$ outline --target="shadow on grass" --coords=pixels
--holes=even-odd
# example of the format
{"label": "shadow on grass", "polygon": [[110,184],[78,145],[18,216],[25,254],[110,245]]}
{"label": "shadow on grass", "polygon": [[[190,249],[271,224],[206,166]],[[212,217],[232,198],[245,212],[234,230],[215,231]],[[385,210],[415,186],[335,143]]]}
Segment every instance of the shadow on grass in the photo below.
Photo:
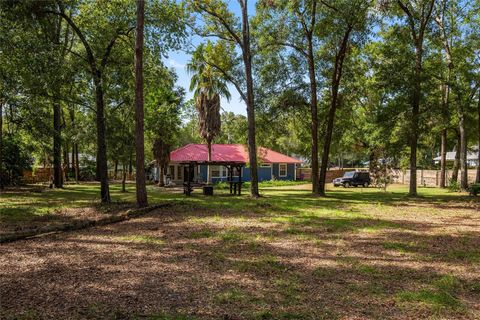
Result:
{"label": "shadow on grass", "polygon": [[[405,258],[399,257],[390,251],[405,248],[401,246],[381,246],[386,241],[395,242],[406,241],[431,244],[451,242],[449,248],[460,244],[447,236],[435,237],[389,230],[388,235],[377,236],[369,243],[357,237],[342,238],[343,247],[353,248],[356,255],[328,250],[315,250],[291,239],[296,234],[276,230],[275,226],[254,228],[249,226],[226,229],[220,225],[209,232],[190,237],[203,226],[188,224],[185,218],[195,213],[176,214],[177,208],[172,211],[162,210],[139,219],[115,225],[11,245],[3,248],[3,263],[16,258],[16,253],[25,250],[34,253],[32,259],[40,257],[45,261],[33,268],[11,269],[15,262],[11,261],[0,277],[3,303],[0,308],[0,314],[13,315],[30,312],[41,319],[43,314],[84,318],[126,318],[177,319],[176,317],[209,319],[226,318],[270,319],[301,318],[313,319],[352,318],[394,318],[400,314],[408,318],[444,317],[448,318],[469,317],[468,306],[479,300],[478,284],[470,278],[438,272],[435,267],[419,268],[414,264],[407,266]],[[330,239],[330,235],[315,221],[313,233],[321,240]],[[465,240],[463,249],[472,250],[478,243],[474,240]],[[429,266],[442,261],[434,254],[429,259]],[[351,225],[367,225],[373,222],[352,220]],[[427,246],[414,252],[424,255],[430,250]],[[409,229],[424,228],[420,225],[411,224]],[[42,288],[41,296],[35,288]]]}

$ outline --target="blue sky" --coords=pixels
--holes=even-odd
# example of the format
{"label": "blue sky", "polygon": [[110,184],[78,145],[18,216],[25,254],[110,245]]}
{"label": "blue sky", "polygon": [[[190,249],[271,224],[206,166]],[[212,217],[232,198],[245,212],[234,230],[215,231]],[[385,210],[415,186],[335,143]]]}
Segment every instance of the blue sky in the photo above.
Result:
{"label": "blue sky", "polygon": [[[191,77],[186,70],[186,65],[190,59],[190,54],[185,51],[176,51],[170,52],[168,58],[164,60],[167,67],[175,69],[178,76],[177,85],[184,88],[186,92],[186,99],[192,99],[193,93],[189,91],[190,79]],[[230,102],[223,98],[221,101],[221,106],[224,111],[231,111],[237,114],[241,114],[246,115],[246,105],[241,99],[237,91],[233,85],[228,86],[231,96]],[[239,5],[237,1],[228,1],[228,8],[238,16],[241,14]],[[196,46],[206,39],[195,36],[190,39],[192,46]],[[255,1],[248,1],[249,16],[255,13]],[[215,41],[215,38],[211,39]]]}
{"label": "blue sky", "polygon": [[[185,66],[189,62],[190,58],[189,54],[185,52],[180,51],[178,52],[171,52],[168,57],[165,61],[166,66],[175,70],[178,76],[177,85],[184,88],[186,92],[186,99],[191,99],[194,93],[189,91],[190,81],[191,76],[188,73]],[[222,97],[221,104],[223,111],[231,111],[237,114],[241,114],[246,115],[246,106],[242,100],[236,89],[232,85],[228,85],[231,96],[230,102]]]}

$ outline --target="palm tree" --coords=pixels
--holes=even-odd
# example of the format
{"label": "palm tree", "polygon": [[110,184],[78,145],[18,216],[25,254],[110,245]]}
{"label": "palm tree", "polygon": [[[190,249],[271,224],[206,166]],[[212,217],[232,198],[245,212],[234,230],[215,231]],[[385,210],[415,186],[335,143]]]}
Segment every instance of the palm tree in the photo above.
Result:
{"label": "palm tree", "polygon": [[[191,60],[187,65],[187,70],[192,76],[190,86],[190,91],[194,91],[195,105],[199,115],[199,132],[201,137],[206,141],[208,148],[208,161],[211,162],[211,145],[215,137],[219,134],[221,129],[220,104],[221,95],[229,100],[230,96],[226,82],[218,71],[206,62],[205,57],[206,46],[200,45],[194,52]],[[207,182],[210,183],[210,169],[208,165],[207,172]],[[207,51],[210,44],[208,42]]]}

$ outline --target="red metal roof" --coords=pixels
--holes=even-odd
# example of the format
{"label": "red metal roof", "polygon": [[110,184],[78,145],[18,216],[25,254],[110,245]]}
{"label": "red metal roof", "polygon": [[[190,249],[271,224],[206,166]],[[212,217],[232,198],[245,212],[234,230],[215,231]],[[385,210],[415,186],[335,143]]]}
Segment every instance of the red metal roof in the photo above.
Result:
{"label": "red metal roof", "polygon": [[[229,162],[248,163],[248,155],[247,148],[240,144],[212,144],[212,162]],[[206,144],[189,144],[175,150],[170,153],[170,162],[188,162],[192,161],[197,162],[208,162],[208,149]],[[260,146],[257,153],[258,161],[264,163],[301,163],[301,161],[297,159]]]}

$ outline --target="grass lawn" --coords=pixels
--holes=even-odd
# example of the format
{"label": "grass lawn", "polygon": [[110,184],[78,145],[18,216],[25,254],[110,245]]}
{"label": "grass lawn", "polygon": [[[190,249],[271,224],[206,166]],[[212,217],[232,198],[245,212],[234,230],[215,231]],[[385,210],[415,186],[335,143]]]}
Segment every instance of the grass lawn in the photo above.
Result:
{"label": "grass lawn", "polygon": [[[480,202],[478,198],[431,188],[420,188],[418,198],[408,198],[405,186],[392,186],[386,193],[373,188],[330,189],[327,198],[312,197],[306,185],[263,185],[262,198],[230,197],[219,187],[214,197],[203,197],[197,189],[191,197],[150,186],[148,190],[150,203],[169,201],[176,203],[173,207],[159,209],[141,217],[116,224],[0,245],[0,318],[13,319],[99,319],[316,319],[455,318],[476,319],[480,318]],[[90,215],[107,213],[112,209],[98,206],[98,185],[81,185],[41,192],[9,192],[0,196],[0,227],[14,229],[26,224],[47,223],[72,219],[81,214]],[[130,206],[136,195],[130,184],[127,193],[121,193],[118,184],[111,187],[116,211]]]}

